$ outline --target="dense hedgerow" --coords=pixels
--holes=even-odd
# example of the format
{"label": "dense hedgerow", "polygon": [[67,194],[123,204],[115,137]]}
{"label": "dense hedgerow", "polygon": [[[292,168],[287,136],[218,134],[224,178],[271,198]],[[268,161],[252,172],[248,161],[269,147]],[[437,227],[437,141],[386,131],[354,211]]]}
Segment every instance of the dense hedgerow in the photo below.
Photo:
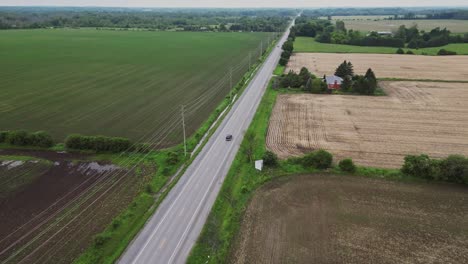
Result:
{"label": "dense hedgerow", "polygon": [[54,142],[51,136],[47,132],[41,131],[31,133],[24,130],[13,130],[11,131],[0,131],[0,143],[4,143],[15,146],[32,146],[44,148],[48,148],[53,146]]}
{"label": "dense hedgerow", "polygon": [[109,152],[116,153],[131,150],[132,144],[130,140],[126,138],[115,137],[95,136],[85,136],[74,134],[67,137],[65,141],[65,147],[69,149],[80,150],[92,150],[98,152]]}
{"label": "dense hedgerow", "polygon": [[452,155],[442,160],[432,159],[427,155],[423,154],[418,156],[412,155],[406,156],[404,164],[401,170],[404,173],[411,176],[419,178],[457,183],[468,184],[468,158],[460,155]]}
{"label": "dense hedgerow", "polygon": [[331,167],[332,166],[333,158],[332,154],[324,150],[319,150],[314,152],[313,152],[306,155],[302,158],[301,162],[303,166],[308,167],[313,167],[319,169],[326,169]]}

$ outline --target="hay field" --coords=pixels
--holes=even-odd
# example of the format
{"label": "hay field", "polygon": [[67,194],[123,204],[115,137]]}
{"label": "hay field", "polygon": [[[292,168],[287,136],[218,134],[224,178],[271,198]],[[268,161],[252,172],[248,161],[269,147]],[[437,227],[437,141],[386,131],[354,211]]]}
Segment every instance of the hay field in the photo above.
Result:
{"label": "hay field", "polygon": [[267,148],[275,152],[282,158],[297,156],[318,149],[325,149],[334,154],[336,161],[350,156],[358,165],[388,168],[397,168],[401,166],[405,155],[425,153],[435,158],[441,158],[453,154],[468,155],[468,95],[468,83],[396,82],[380,82],[380,86],[387,92],[388,96],[375,97],[340,95],[287,94],[279,95],[270,120],[266,142]]}
{"label": "hay field", "polygon": [[[235,67],[233,82],[237,82],[248,68],[248,55],[251,51],[253,59],[258,54],[260,42],[268,37],[268,33],[221,33],[187,32],[118,31],[87,29],[62,29],[42,30],[11,30],[0,32],[0,130],[23,129],[34,131],[43,130],[50,132],[57,141],[63,140],[66,135],[73,133],[92,135],[122,136],[137,140],[151,132],[155,133],[167,127],[163,120],[172,116],[180,116],[180,104],[197,103],[197,110],[187,117],[188,133],[194,132],[228,93],[229,89],[227,74],[231,66]],[[176,144],[181,138],[181,134],[173,136],[170,140]],[[223,85],[218,85],[220,79],[224,79]]]}
{"label": "hay field", "polygon": [[408,55],[386,54],[343,54],[321,53],[296,53],[292,55],[287,67],[286,71],[292,70],[299,72],[302,67],[307,67],[310,71],[318,76],[329,75],[334,73],[339,64],[346,60],[351,61],[354,66],[355,74],[364,74],[368,68],[372,68],[376,74],[378,78],[390,78],[423,80],[439,80],[468,81],[468,56],[420,56]]}
{"label": "hay field", "polygon": [[447,185],[413,184],[349,176],[319,175],[301,175],[268,183],[256,192],[245,212],[239,233],[231,251],[231,263],[239,264],[244,263],[274,264],[278,263],[351,263],[464,263],[468,257],[468,192],[466,188]]}

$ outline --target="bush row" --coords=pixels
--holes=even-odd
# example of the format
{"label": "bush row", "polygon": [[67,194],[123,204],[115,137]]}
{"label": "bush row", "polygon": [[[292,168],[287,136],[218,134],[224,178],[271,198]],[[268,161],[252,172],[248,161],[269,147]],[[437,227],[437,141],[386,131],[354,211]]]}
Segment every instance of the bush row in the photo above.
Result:
{"label": "bush row", "polygon": [[32,146],[46,148],[52,147],[54,144],[52,137],[47,133],[43,131],[39,131],[33,133],[22,130],[14,130],[12,131],[0,131],[0,143],[4,143],[16,146]]}
{"label": "bush row", "polygon": [[405,156],[405,161],[401,171],[406,174],[415,177],[430,180],[435,180],[455,183],[468,184],[468,158],[460,155],[452,155],[442,160],[432,159],[427,155],[423,154],[418,156],[414,155]]}
{"label": "bush row", "polygon": [[65,147],[69,149],[80,150],[92,150],[98,152],[109,152],[116,153],[126,151],[134,151],[139,149],[133,149],[132,144],[130,140],[126,138],[115,137],[95,136],[86,136],[74,134],[67,137],[65,141]]}

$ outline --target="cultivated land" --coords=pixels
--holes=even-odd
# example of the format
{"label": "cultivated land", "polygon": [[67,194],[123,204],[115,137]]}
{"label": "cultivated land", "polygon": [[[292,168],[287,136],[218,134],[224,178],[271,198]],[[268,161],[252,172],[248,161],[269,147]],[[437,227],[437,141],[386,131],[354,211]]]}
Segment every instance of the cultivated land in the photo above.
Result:
{"label": "cultivated land", "polygon": [[302,67],[307,67],[310,71],[318,76],[329,75],[334,73],[337,65],[345,60],[353,62],[355,73],[360,74],[364,74],[368,68],[372,68],[379,78],[393,78],[404,79],[425,80],[468,81],[468,56],[419,56],[388,54],[340,54],[318,53],[294,53],[289,62],[286,71],[293,70],[299,72]]}
{"label": "cultivated land", "polygon": [[344,158],[352,158],[358,165],[388,168],[397,168],[401,166],[405,155],[425,153],[436,158],[446,157],[450,154],[468,154],[468,83],[396,82],[380,82],[379,84],[389,96],[374,97],[341,95],[284,94],[279,95],[270,120],[266,143],[267,148],[275,152],[282,158],[301,155],[319,149],[324,149],[333,153],[337,161]]}
{"label": "cultivated land", "polygon": [[[418,29],[422,30],[429,31],[439,26],[441,29],[446,28],[453,33],[464,33],[468,32],[468,20],[375,20],[376,18],[366,18],[365,16],[356,18],[348,17],[340,17],[341,20],[345,21],[346,28],[355,30],[368,32],[371,31],[389,31],[393,32],[397,30],[401,25],[405,25],[406,27],[410,27],[417,24]],[[333,17],[333,19],[339,19],[337,18]]]}
{"label": "cultivated land", "polygon": [[[90,157],[86,155],[36,151],[2,150],[0,158],[0,180],[2,184],[0,198],[0,261],[7,263],[70,263],[85,249],[95,241],[94,237],[111,223],[112,219],[125,209],[150,179],[146,176],[155,170],[154,165],[143,164],[134,169],[129,169],[106,162],[86,161]],[[148,202],[153,203],[152,196]],[[113,227],[118,228],[119,222]],[[102,243],[106,242],[104,238]]]}
{"label": "cultivated land", "polygon": [[[294,43],[294,52],[309,52],[332,53],[365,53],[388,54],[395,54],[398,48],[388,47],[373,47],[357,46],[340,44],[318,43],[314,38],[306,37],[297,37]],[[440,47],[416,49],[411,50],[416,54],[421,55],[436,55],[440,49],[444,49],[457,52],[457,54],[462,55],[468,55],[468,43],[457,43],[455,44],[450,44]]]}
{"label": "cultivated land", "polygon": [[[266,40],[268,33],[223,33],[120,31],[86,29],[80,30],[63,29],[59,30],[12,30],[0,32],[0,92],[0,130],[16,129],[43,130],[50,132],[60,142],[67,134],[76,133],[95,135],[122,136],[137,140],[151,132],[155,133],[166,126],[166,119],[175,116],[180,117],[180,105],[190,103],[197,105],[187,111],[187,128],[189,134],[195,131],[216,107],[229,91],[227,74],[230,67],[234,66],[233,79],[234,85],[247,70],[249,51],[253,59],[258,57],[261,40]],[[182,135],[173,135],[167,143],[177,143]]]}
{"label": "cultivated land", "polygon": [[243,219],[240,231],[231,254],[232,263],[463,263],[468,257],[468,190],[458,186],[404,183],[375,179],[347,176],[319,175],[292,176],[289,180],[282,178],[267,184],[258,190],[249,205]]}

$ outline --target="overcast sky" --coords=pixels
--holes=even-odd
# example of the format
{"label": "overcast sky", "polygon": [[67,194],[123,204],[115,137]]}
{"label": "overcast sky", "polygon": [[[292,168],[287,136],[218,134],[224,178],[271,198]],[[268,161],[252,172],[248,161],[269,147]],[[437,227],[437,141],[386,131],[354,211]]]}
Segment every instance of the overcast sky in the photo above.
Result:
{"label": "overcast sky", "polygon": [[327,0],[236,0],[163,0],[120,0],[0,0],[0,6],[17,6],[21,5],[26,6],[99,6],[126,7],[227,7],[317,7],[390,7],[427,6],[468,6],[468,0]]}

